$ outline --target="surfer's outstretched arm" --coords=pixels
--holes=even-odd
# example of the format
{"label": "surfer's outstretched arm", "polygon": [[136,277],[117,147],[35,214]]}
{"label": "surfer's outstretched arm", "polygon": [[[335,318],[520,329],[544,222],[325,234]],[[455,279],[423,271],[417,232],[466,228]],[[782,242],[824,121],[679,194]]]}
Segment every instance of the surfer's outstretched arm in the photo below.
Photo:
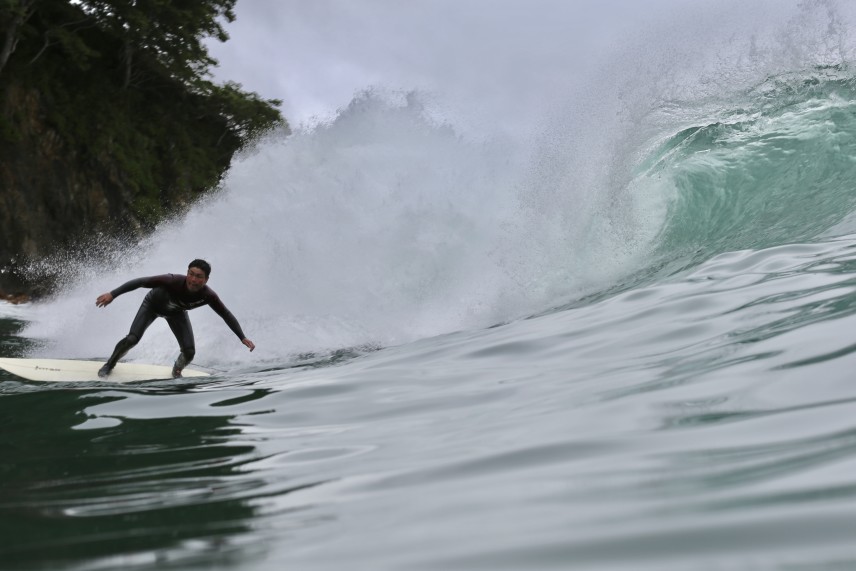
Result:
{"label": "surfer's outstretched arm", "polygon": [[96,300],[97,307],[104,307],[110,304],[118,296],[142,287],[151,288],[162,286],[169,285],[174,276],[171,274],[162,275],[138,278],[128,281],[117,288],[107,293],[100,295]]}

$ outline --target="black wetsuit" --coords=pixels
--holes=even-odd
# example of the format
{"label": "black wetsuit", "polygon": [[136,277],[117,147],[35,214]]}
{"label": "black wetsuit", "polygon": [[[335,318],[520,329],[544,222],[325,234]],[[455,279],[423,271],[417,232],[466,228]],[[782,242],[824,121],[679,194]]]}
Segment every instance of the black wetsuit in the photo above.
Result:
{"label": "black wetsuit", "polygon": [[225,306],[214,291],[206,285],[196,292],[188,291],[185,275],[166,274],[131,280],[110,292],[113,298],[141,287],[152,288],[144,299],[132,324],[128,335],[119,342],[107,363],[108,368],[112,369],[121,358],[140,341],[144,333],[157,317],[164,317],[180,346],[181,354],[175,363],[175,369],[179,372],[195,357],[195,340],[187,311],[208,304],[226,323],[242,342],[245,336],[236,318]]}

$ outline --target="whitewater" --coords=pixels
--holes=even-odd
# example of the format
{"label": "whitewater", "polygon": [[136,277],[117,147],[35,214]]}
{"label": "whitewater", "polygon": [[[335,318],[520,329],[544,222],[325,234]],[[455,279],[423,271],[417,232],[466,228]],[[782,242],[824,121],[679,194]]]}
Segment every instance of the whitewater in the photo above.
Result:
{"label": "whitewater", "polygon": [[[809,570],[856,569],[856,385],[852,374],[856,345],[856,45],[847,25],[854,12],[846,3],[819,1],[724,15],[715,3],[678,14],[620,41],[569,88],[538,93],[538,108],[486,123],[478,101],[444,99],[442,92],[369,85],[333,114],[287,133],[271,133],[243,152],[208,198],[137,242],[92,241],[30,265],[30,277],[56,283],[56,295],[24,305],[0,304],[0,357],[104,358],[127,330],[145,291],[130,292],[99,310],[94,298],[137,276],[182,272],[198,256],[212,263],[210,282],[258,348],[251,354],[207,307],[190,312],[198,344],[195,365],[214,374],[209,379],[63,385],[27,382],[0,371],[0,568],[13,570],[200,569],[338,569]],[[126,359],[169,365],[178,351],[167,325],[159,320]]]}

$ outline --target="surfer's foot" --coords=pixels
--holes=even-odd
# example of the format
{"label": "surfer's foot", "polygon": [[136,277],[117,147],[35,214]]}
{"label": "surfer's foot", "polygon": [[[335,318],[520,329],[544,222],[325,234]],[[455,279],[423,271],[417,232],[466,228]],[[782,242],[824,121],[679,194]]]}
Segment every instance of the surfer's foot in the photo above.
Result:
{"label": "surfer's foot", "polygon": [[178,378],[182,377],[182,372],[184,367],[189,363],[190,359],[187,359],[183,351],[177,358],[174,363],[172,370],[172,378]]}
{"label": "surfer's foot", "polygon": [[105,363],[99,370],[98,372],[98,376],[102,378],[109,376],[111,372],[113,367],[110,366],[109,363]]}

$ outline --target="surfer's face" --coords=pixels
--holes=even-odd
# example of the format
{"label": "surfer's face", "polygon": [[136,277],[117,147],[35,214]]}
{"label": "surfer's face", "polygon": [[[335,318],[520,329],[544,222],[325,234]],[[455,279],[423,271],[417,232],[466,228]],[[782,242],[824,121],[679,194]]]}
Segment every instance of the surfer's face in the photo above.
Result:
{"label": "surfer's face", "polygon": [[186,280],[187,289],[194,292],[201,290],[207,283],[208,279],[203,271],[196,267],[192,267],[188,269]]}

